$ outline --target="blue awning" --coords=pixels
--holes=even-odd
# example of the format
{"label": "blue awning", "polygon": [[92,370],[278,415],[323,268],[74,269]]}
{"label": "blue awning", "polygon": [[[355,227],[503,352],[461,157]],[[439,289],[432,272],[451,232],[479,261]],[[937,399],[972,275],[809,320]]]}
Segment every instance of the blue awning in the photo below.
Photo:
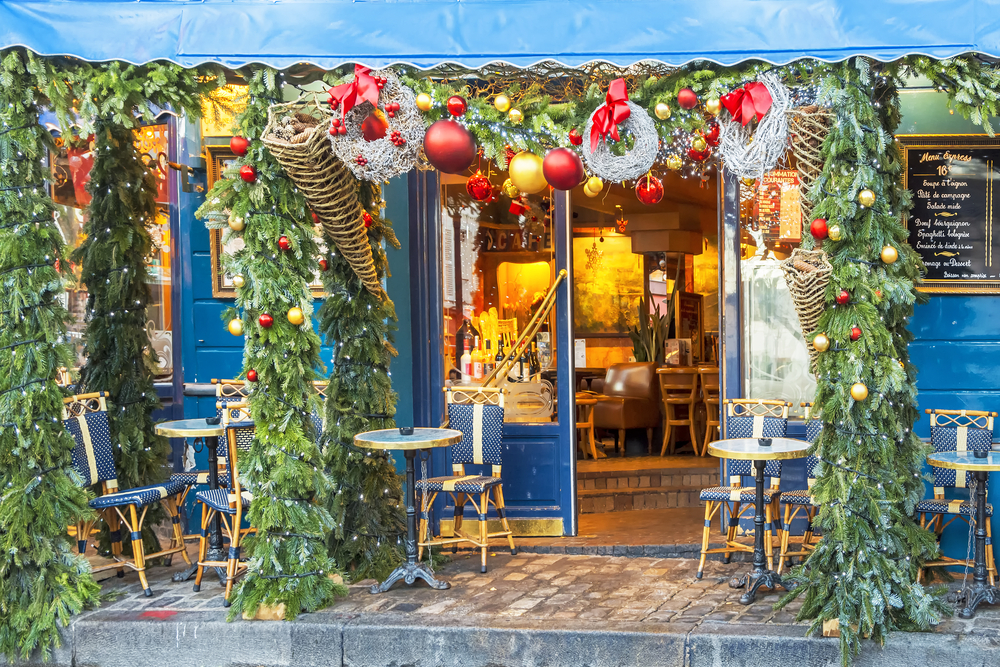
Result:
{"label": "blue awning", "polygon": [[729,65],[753,58],[780,64],[806,57],[834,61],[861,54],[887,61],[915,52],[941,58],[973,51],[994,56],[1000,55],[1000,0],[705,0],[441,0],[316,2],[295,0],[143,0],[136,2],[88,0],[0,0],[0,48],[21,45],[45,55],[69,55],[92,61],[119,59],[137,63],[163,59],[187,66],[213,61],[232,68],[259,61],[280,68],[305,62],[328,68],[357,61],[374,67],[403,63],[425,68],[448,62],[476,68],[495,61],[525,66],[550,59],[572,66],[598,60],[624,66],[649,59],[675,66],[702,58]]}

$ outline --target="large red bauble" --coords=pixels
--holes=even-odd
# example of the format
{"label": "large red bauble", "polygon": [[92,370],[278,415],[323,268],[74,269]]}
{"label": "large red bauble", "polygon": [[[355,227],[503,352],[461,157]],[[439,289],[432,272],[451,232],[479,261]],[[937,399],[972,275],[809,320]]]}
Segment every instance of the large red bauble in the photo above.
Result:
{"label": "large red bauble", "polygon": [[233,136],[230,141],[230,148],[232,152],[239,156],[244,156],[246,153],[249,146],[249,142],[246,138],[239,136]]}
{"label": "large red bauble", "polygon": [[318,216],[314,211],[310,211],[312,219],[315,225],[317,225],[321,224],[320,218]]}
{"label": "large red bauble", "polygon": [[457,95],[449,97],[447,101],[447,108],[450,114],[455,117],[462,116],[466,112],[467,106],[466,100],[460,96]]}
{"label": "large red bauble", "polygon": [[274,321],[272,315],[264,313],[259,316],[259,325],[265,328],[270,328],[273,324]]}
{"label": "large red bauble", "polygon": [[698,98],[695,92],[689,88],[679,90],[677,98],[679,106],[684,109],[687,110],[693,109],[698,103]]}
{"label": "large red bauble", "polygon": [[287,236],[282,235],[278,240],[278,245],[281,250],[286,251],[290,248],[290,242]]}
{"label": "large red bauble", "polygon": [[704,139],[709,146],[714,147],[718,146],[720,139],[720,126],[718,122],[711,120],[706,125],[706,130],[703,134]]}
{"label": "large red bauble", "polygon": [[572,145],[577,146],[581,145],[583,141],[583,136],[577,128],[573,128],[569,131],[568,136],[569,140]]}
{"label": "large red bauble", "polygon": [[828,234],[828,229],[827,220],[823,218],[818,218],[813,220],[810,226],[810,231],[813,237],[817,240],[823,240],[827,238]]}
{"label": "large red bauble", "polygon": [[455,174],[461,173],[470,167],[476,155],[476,144],[473,135],[463,126],[453,120],[439,120],[431,125],[426,131],[424,139],[424,151],[430,163],[441,172]]}
{"label": "large red bauble", "polygon": [[636,184],[635,189],[636,196],[643,204],[650,205],[656,204],[662,200],[664,192],[663,184],[658,178],[648,175],[639,178]]}
{"label": "large red bauble", "polygon": [[547,153],[543,160],[542,171],[545,179],[555,190],[571,190],[580,184],[585,176],[584,166],[578,155],[570,149],[564,148],[555,148]]}
{"label": "large red bauble", "polygon": [[362,216],[363,221],[366,229],[370,228],[373,221],[372,217],[367,211],[363,211]]}
{"label": "large red bauble", "polygon": [[700,162],[706,160],[711,156],[712,152],[711,148],[707,148],[703,151],[698,151],[693,148],[690,148],[687,153],[688,157],[693,160]]}
{"label": "large red bauble", "polygon": [[239,174],[242,180],[248,183],[254,183],[257,177],[257,173],[255,167],[251,165],[244,165],[240,167]]}
{"label": "large red bauble", "polygon": [[859,327],[856,326],[851,328],[850,337],[852,341],[858,341],[861,336],[862,332]]}
{"label": "large red bauble", "polygon": [[246,377],[249,382],[256,382],[258,378],[257,373],[254,369],[248,369]]}
{"label": "large red bauble", "polygon": [[482,202],[488,200],[492,194],[492,185],[489,180],[477,170],[475,174],[468,179],[466,185],[467,193],[476,201]]}
{"label": "large red bauble", "polygon": [[850,293],[846,290],[842,289],[836,298],[837,304],[842,305],[847,305],[850,301]]}
{"label": "large red bauble", "polygon": [[361,129],[363,137],[368,143],[385,137],[388,130],[388,124],[384,119],[375,113],[371,113],[361,124]]}
{"label": "large red bauble", "polygon": [[320,270],[325,272],[328,268],[328,263],[327,259],[323,258],[319,260],[319,264]]}

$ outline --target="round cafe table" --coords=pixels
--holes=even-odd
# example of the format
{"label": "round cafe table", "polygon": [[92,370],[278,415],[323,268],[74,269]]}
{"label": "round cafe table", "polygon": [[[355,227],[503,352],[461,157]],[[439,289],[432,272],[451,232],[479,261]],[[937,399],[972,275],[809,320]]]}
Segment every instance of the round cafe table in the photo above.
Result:
{"label": "round cafe table", "polygon": [[741,438],[718,440],[709,444],[708,453],[719,458],[729,459],[752,460],[754,465],[756,486],[755,495],[754,538],[753,565],[749,573],[730,582],[730,587],[746,589],[740,599],[740,603],[746,605],[754,602],[757,591],[762,586],[773,590],[778,586],[788,588],[774,570],[768,570],[764,548],[764,471],[767,461],[800,458],[805,456],[811,443],[805,441],[781,437],[783,438]]}
{"label": "round cafe table", "polygon": [[[209,489],[218,489],[218,439],[225,433],[222,424],[211,424],[204,418],[167,421],[157,424],[155,430],[157,434],[172,438],[204,438],[208,451]],[[226,561],[226,555],[223,548],[223,538],[219,516],[217,512],[213,518],[208,538],[209,542],[206,559],[210,561]],[[188,580],[197,570],[197,562],[189,568],[175,574],[171,579],[176,582]],[[226,572],[217,566],[216,571],[222,583],[226,581]]]}
{"label": "round cafe table", "polygon": [[1000,602],[1000,589],[989,584],[987,578],[986,548],[986,502],[988,473],[992,471],[1000,471],[1000,452],[982,452],[985,456],[977,457],[974,452],[953,452],[934,453],[928,456],[928,463],[933,466],[961,471],[971,471],[975,480],[975,526],[974,575],[972,584],[959,591],[956,597],[958,602],[964,605],[958,613],[961,618],[970,619],[975,616],[976,607],[982,602],[993,604]]}
{"label": "round cafe table", "polygon": [[401,429],[397,428],[372,431],[357,434],[354,438],[354,444],[359,447],[376,450],[403,450],[406,463],[406,484],[405,495],[407,522],[407,536],[405,542],[406,562],[395,569],[384,582],[371,586],[370,593],[374,594],[387,591],[398,581],[402,580],[410,586],[419,578],[427,582],[432,588],[441,590],[450,588],[450,583],[436,579],[428,566],[417,561],[417,535],[415,497],[415,473],[414,460],[417,451],[421,450],[448,446],[459,443],[462,439],[462,434],[459,430],[438,428],[423,428]]}

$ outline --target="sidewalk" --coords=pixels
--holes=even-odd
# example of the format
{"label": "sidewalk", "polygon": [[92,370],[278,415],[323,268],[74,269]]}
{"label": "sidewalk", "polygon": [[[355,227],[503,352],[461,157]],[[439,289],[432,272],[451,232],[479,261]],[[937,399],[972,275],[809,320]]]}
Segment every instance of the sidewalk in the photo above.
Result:
{"label": "sidewalk", "polygon": [[[411,588],[400,584],[382,596],[368,594],[368,581],[352,586],[350,596],[329,609],[301,616],[297,622],[226,622],[220,587],[207,574],[200,593],[194,593],[189,582],[174,584],[169,578],[180,566],[150,570],[153,598],[144,598],[135,574],[103,580],[105,591],[121,591],[125,595],[100,609],[78,617],[66,633],[66,644],[52,657],[55,665],[115,667],[167,666],[216,667],[307,667],[311,666],[390,667],[604,667],[757,666],[777,663],[807,667],[840,665],[837,639],[805,638],[806,625],[793,622],[797,602],[779,613],[771,609],[779,594],[765,594],[747,608],[738,603],[739,592],[728,588],[728,579],[747,570],[749,564],[709,561],[703,580],[694,580],[697,560],[530,554],[510,556],[504,551],[490,557],[490,572],[479,575],[479,557],[461,553],[438,572],[453,585],[449,591],[434,591],[420,584]],[[945,664],[956,667],[993,664],[1000,641],[1000,610],[984,605],[975,620],[948,619],[931,633],[893,635],[883,652],[872,646],[855,664],[891,667]]]}

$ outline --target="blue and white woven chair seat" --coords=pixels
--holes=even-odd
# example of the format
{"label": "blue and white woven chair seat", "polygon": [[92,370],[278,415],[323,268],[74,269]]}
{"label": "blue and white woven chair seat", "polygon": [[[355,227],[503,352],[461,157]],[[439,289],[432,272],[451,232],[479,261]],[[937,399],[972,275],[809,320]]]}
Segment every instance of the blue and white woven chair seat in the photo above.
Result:
{"label": "blue and white woven chair seat", "polygon": [[[705,501],[728,502],[755,503],[756,499],[755,487],[712,487],[701,490],[700,495],[700,500]],[[764,493],[764,505],[771,504],[772,499],[780,495],[784,499],[780,491],[765,488]]]}
{"label": "blue and white woven chair seat", "polygon": [[[169,480],[179,482],[187,486],[202,485],[207,485],[209,482],[209,471],[205,470],[192,470],[190,471],[179,472],[171,474]],[[224,472],[220,472],[218,478],[219,484],[227,487],[230,486],[230,480],[229,471]]]}
{"label": "blue and white woven chair seat", "polygon": [[[929,499],[918,502],[916,509],[917,513],[940,514],[970,516],[974,508],[974,503],[967,501],[936,499]],[[988,503],[986,506],[986,516],[992,516],[992,505]]]}
{"label": "blue and white woven chair seat", "polygon": [[[229,499],[229,491],[226,489],[211,489],[198,492],[195,499],[204,503],[210,507],[218,511],[229,514],[236,514],[236,508],[230,506]],[[249,507],[252,497],[249,493],[244,491],[242,494],[243,506],[244,510]]]}
{"label": "blue and white woven chair seat", "polygon": [[483,493],[486,489],[501,485],[502,479],[497,477],[477,475],[468,475],[464,476],[455,476],[431,478],[418,483],[419,488],[431,492]]}
{"label": "blue and white woven chair seat", "polygon": [[175,481],[169,480],[159,484],[155,484],[104,495],[90,501],[89,506],[96,509],[114,507],[133,504],[143,506],[155,503],[168,497],[183,492],[186,485]]}
{"label": "blue and white woven chair seat", "polygon": [[782,502],[790,504],[801,505],[818,505],[809,491],[803,491],[782,491],[780,497]]}

